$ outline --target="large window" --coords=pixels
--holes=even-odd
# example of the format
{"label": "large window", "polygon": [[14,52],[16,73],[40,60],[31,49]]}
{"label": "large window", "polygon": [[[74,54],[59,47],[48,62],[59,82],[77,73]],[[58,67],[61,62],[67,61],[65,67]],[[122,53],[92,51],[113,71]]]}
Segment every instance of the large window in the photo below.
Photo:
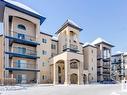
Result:
{"label": "large window", "polygon": [[70,68],[73,69],[78,69],[78,65],[80,62],[78,60],[74,59],[72,60],[70,60]]}
{"label": "large window", "polygon": [[26,27],[24,25],[20,24],[17,26],[17,28],[22,30],[26,30]]}
{"label": "large window", "polygon": [[52,44],[51,45],[51,49],[56,49],[56,45]]}
{"label": "large window", "polygon": [[73,69],[77,69],[78,67],[78,66],[77,62],[71,62],[70,64],[70,68]]}
{"label": "large window", "polygon": [[43,50],[42,49],[42,54],[45,55],[47,55],[47,51]]}
{"label": "large window", "polygon": [[44,39],[43,37],[42,41],[43,43],[47,43],[47,39]]}

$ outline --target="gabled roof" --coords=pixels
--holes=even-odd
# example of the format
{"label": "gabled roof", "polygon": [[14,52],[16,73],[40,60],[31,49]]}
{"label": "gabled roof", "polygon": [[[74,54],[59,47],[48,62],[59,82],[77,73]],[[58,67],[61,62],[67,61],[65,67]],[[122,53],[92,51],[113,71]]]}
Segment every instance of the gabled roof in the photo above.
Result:
{"label": "gabled roof", "polygon": [[91,43],[93,45],[95,45],[103,43],[108,45],[112,47],[114,47],[112,44],[99,37],[100,38],[98,38]]}
{"label": "gabled roof", "polygon": [[29,15],[37,18],[40,19],[40,23],[41,25],[44,21],[45,19],[46,18],[40,15],[40,14],[29,7],[21,3],[11,0],[0,0],[0,4],[2,2],[4,2],[4,8],[6,6],[21,12],[25,13]]}
{"label": "gabled roof", "polygon": [[56,33],[57,34],[61,32],[62,30],[68,26],[70,26],[80,31],[84,30],[76,24],[76,23],[69,19],[68,18],[65,22]]}
{"label": "gabled roof", "polygon": [[92,47],[96,48],[96,46],[91,44],[92,43],[87,42],[85,43],[84,43],[83,47],[91,46]]}

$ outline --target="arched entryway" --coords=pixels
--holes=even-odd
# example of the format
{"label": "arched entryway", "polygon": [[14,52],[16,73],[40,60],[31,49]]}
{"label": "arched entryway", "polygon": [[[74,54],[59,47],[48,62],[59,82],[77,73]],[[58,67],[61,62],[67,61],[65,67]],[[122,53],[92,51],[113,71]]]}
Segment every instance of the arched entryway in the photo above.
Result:
{"label": "arched entryway", "polygon": [[87,77],[84,73],[83,77],[83,81],[85,85],[87,82]]}
{"label": "arched entryway", "polygon": [[71,73],[70,80],[71,84],[77,84],[78,82],[78,75],[74,73],[72,75]]}
{"label": "arched entryway", "polygon": [[60,60],[56,62],[57,74],[58,84],[64,84],[65,78],[65,65],[63,60]]}

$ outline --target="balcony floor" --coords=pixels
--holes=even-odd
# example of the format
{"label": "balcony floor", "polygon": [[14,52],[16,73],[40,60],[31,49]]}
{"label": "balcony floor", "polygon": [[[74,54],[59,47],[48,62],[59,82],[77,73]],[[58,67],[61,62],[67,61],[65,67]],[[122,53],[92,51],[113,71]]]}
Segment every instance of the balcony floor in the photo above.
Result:
{"label": "balcony floor", "polygon": [[19,57],[23,58],[36,59],[40,57],[30,55],[26,55],[17,53],[9,52],[5,52],[5,53],[10,55],[8,56],[12,58],[13,57]]}
{"label": "balcony floor", "polygon": [[26,69],[22,68],[16,68],[9,67],[5,68],[6,70],[15,71],[31,71],[36,72],[40,72],[40,70],[34,69],[30,69],[24,68]]}
{"label": "balcony floor", "polygon": [[5,37],[10,39],[10,46],[13,42],[16,43],[27,45],[34,46],[41,45],[39,43],[32,41],[25,40],[23,39],[19,39],[14,37],[8,36]]}

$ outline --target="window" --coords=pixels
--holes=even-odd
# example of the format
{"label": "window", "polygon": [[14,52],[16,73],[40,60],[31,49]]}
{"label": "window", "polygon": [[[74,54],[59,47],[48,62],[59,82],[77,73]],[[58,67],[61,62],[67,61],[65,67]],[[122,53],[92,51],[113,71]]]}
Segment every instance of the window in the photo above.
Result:
{"label": "window", "polygon": [[93,68],[92,66],[92,70],[93,72]]}
{"label": "window", "polygon": [[43,81],[45,78],[43,74],[42,77]]}
{"label": "window", "polygon": [[91,50],[91,51],[93,55],[93,50]]}
{"label": "window", "polygon": [[22,30],[26,30],[26,27],[24,25],[20,24],[17,26],[17,28]]}
{"label": "window", "polygon": [[48,62],[42,62],[42,65],[43,67],[47,65]]}
{"label": "window", "polygon": [[42,79],[45,80],[47,80],[47,76],[46,75],[42,75]]}
{"label": "window", "polygon": [[43,37],[42,41],[43,43],[47,43],[47,39],[44,39]]}
{"label": "window", "polygon": [[42,64],[43,68],[45,65],[45,63],[43,61]]}
{"label": "window", "polygon": [[51,45],[51,49],[56,49],[56,45],[52,44]]}
{"label": "window", "polygon": [[16,47],[16,48],[18,52],[18,53],[22,54],[26,54],[26,48],[20,47]]}
{"label": "window", "polygon": [[21,39],[25,39],[25,35],[23,34],[17,33],[15,36],[16,38]]}
{"label": "window", "polygon": [[45,55],[47,55],[47,51],[42,50],[42,54]]}
{"label": "window", "polygon": [[71,62],[70,64],[70,68],[73,69],[77,69],[78,67],[78,66],[77,62]]}

